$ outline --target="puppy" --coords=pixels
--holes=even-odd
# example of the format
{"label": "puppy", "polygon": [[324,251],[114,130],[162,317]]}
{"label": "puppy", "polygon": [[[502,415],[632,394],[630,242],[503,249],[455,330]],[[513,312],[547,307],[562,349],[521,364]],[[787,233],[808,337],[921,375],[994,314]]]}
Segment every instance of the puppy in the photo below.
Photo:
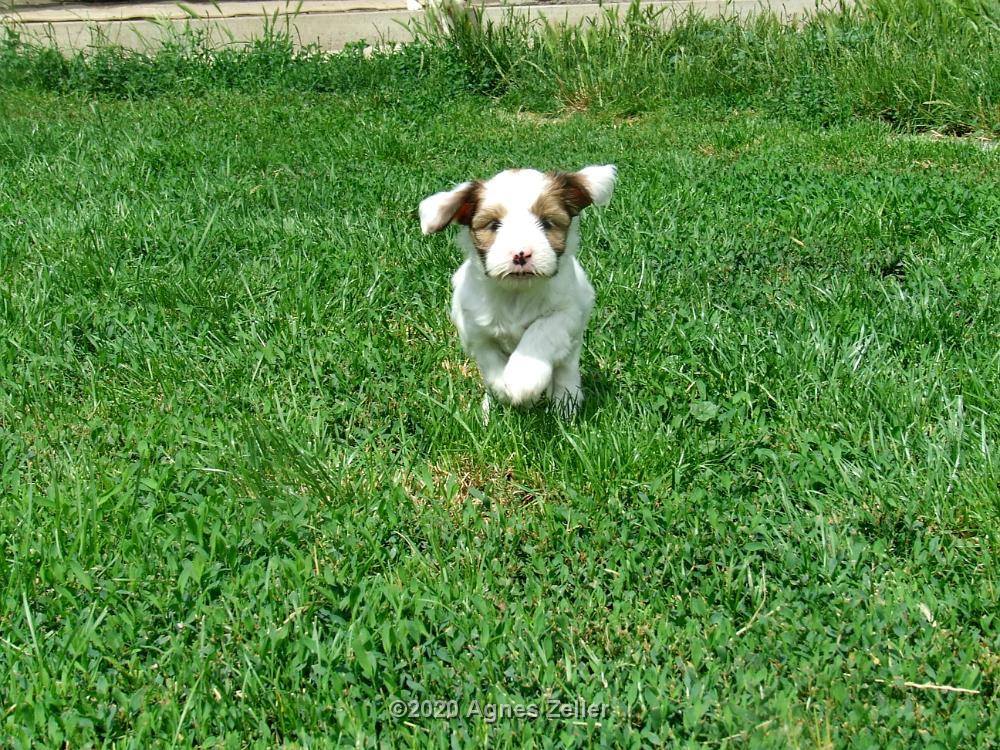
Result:
{"label": "puppy", "polygon": [[583,336],[594,301],[594,290],[575,255],[579,242],[579,213],[590,204],[605,205],[610,201],[616,180],[615,166],[590,166],[574,173],[544,173],[530,169],[507,170],[488,180],[467,182],[424,199],[418,207],[423,234],[437,233],[453,222],[462,226],[458,241],[468,257],[453,276],[452,318],[465,351],[476,360],[487,389],[483,402],[484,415],[488,420],[491,396],[513,405],[530,405],[545,397],[570,417],[583,401],[579,364]]}

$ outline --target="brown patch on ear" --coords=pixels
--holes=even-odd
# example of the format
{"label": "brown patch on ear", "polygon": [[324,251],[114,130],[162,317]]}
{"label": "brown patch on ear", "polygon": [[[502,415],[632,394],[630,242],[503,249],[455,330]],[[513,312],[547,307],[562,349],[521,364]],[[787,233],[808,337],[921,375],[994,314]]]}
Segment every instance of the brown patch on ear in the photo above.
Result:
{"label": "brown patch on ear", "polygon": [[560,197],[571,217],[578,215],[583,209],[592,204],[592,198],[585,180],[575,173],[558,172],[549,174],[552,186],[552,191]]}
{"label": "brown patch on ear", "polygon": [[470,186],[463,191],[462,201],[450,221],[467,226],[471,224],[472,218],[478,208],[481,197],[483,185],[482,181],[474,181]]}

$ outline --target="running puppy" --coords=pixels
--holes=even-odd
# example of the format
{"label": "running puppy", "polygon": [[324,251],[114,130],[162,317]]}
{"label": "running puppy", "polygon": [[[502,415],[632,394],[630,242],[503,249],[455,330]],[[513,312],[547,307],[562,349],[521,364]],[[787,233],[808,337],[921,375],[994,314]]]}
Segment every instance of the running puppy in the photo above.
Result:
{"label": "running puppy", "polygon": [[583,336],[594,301],[594,291],[575,255],[579,243],[578,214],[589,205],[607,205],[612,195],[616,179],[615,166],[589,166],[575,173],[544,173],[530,169],[507,170],[486,181],[470,181],[422,200],[419,209],[422,232],[428,234],[439,232],[451,223],[462,225],[458,241],[468,257],[454,275],[451,316],[466,352],[476,360],[488,391],[482,405],[488,419],[491,395],[508,404],[529,405],[544,397],[571,416],[582,402],[579,362]]}

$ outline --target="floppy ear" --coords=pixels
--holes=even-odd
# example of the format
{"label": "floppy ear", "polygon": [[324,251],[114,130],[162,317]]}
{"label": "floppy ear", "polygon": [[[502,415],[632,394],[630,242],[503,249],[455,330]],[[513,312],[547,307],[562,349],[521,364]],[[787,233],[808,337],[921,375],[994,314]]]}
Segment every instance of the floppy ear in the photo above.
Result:
{"label": "floppy ear", "polygon": [[609,202],[613,192],[617,173],[616,167],[611,164],[601,166],[588,166],[574,173],[560,173],[554,176],[561,193],[564,203],[573,217],[589,205],[605,205]]}
{"label": "floppy ear", "polygon": [[613,165],[604,165],[600,166],[587,166],[575,174],[585,182],[593,205],[603,206],[609,203],[613,193],[617,176],[617,168]]}
{"label": "floppy ear", "polygon": [[468,225],[478,204],[481,182],[465,182],[448,191],[440,192],[426,198],[419,204],[419,213],[422,232],[426,234],[432,234],[440,231],[453,222]]}

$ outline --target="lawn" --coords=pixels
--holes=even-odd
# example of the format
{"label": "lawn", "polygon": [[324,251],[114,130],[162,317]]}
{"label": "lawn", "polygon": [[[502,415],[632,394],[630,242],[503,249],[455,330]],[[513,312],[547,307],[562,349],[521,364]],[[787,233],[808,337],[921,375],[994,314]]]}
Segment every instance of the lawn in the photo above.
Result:
{"label": "lawn", "polygon": [[[330,77],[241,84],[196,59],[150,78],[151,62],[111,56],[73,69],[10,47],[0,59],[23,66],[0,90],[0,744],[14,747],[639,746],[987,748],[1000,745],[1000,616],[996,554],[1000,535],[1000,151],[992,148],[989,106],[955,129],[957,105],[899,118],[870,116],[844,100],[784,111],[784,89],[693,93],[648,103],[573,94],[554,106],[528,106],[545,92],[442,89],[462,57],[446,56],[423,78],[392,57],[307,63]],[[574,421],[537,411],[500,410],[483,426],[478,378],[447,318],[450,274],[461,260],[450,233],[421,237],[415,207],[427,194],[513,165],[570,168],[614,162],[620,178],[611,206],[584,213],[580,257],[598,293],[582,359],[587,403]],[[597,717],[547,718],[549,701],[596,707]],[[265,71],[298,69],[262,47],[247,57]],[[499,706],[537,708],[538,718],[490,715]]]}

